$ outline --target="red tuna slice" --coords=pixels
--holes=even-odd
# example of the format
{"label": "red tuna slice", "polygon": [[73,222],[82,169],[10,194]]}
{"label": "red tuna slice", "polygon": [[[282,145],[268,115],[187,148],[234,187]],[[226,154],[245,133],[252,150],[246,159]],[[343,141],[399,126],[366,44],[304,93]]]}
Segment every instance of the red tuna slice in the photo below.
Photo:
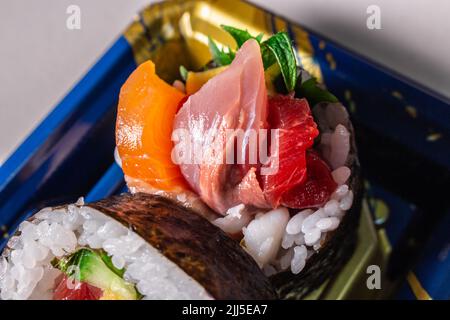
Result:
{"label": "red tuna slice", "polygon": [[98,300],[103,296],[103,291],[98,288],[83,282],[80,282],[70,279],[65,275],[59,278],[61,279],[57,284],[53,296],[53,300]]}
{"label": "red tuna slice", "polygon": [[336,189],[337,185],[332,176],[329,166],[322,160],[317,152],[311,150],[306,154],[307,172],[307,178],[304,183],[293,188],[284,194],[283,194],[281,203],[285,206],[291,208],[299,209],[323,206],[328,200],[332,192]]}
{"label": "red tuna slice", "polygon": [[[245,163],[249,153],[249,138],[252,130],[258,131],[266,123],[267,101],[267,94],[265,84],[264,73],[259,44],[254,40],[247,40],[236,54],[235,58],[229,67],[221,73],[211,79],[197,92],[189,97],[175,116],[173,138],[180,134],[185,137],[188,132],[188,144],[181,139],[175,138],[175,160],[179,165],[183,175],[190,185],[206,204],[216,211],[223,214],[230,208],[240,203],[236,196],[235,190],[250,168],[235,163]],[[236,158],[234,164],[227,164],[226,158],[227,152],[234,150],[232,142],[236,138],[228,138],[227,129],[241,129],[244,137],[243,142],[239,148],[241,156]],[[183,146],[189,145],[189,153]],[[188,161],[194,159],[198,161]]]}
{"label": "red tuna slice", "polygon": [[[279,205],[283,194],[305,181],[307,171],[305,154],[307,149],[312,147],[315,138],[319,133],[311,113],[308,103],[306,99],[298,99],[288,95],[287,96],[277,95],[269,99],[268,107],[269,111],[269,125],[270,129],[278,129],[278,160],[270,161],[266,169],[273,169],[271,174],[261,175],[262,186],[266,198],[274,209]],[[273,136],[271,143],[274,143]],[[275,167],[278,162],[278,169]]]}

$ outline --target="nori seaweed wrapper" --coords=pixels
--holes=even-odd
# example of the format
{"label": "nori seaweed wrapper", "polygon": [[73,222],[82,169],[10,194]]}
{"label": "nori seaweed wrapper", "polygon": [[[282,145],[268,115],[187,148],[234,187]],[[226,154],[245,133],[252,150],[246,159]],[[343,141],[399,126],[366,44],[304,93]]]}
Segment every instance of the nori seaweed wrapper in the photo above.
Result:
{"label": "nori seaweed wrapper", "polygon": [[264,275],[255,262],[240,246],[237,242],[228,237],[223,231],[196,213],[183,207],[171,200],[160,196],[141,193],[133,194],[126,193],[121,195],[108,198],[88,205],[120,222],[125,226],[130,228],[170,260],[175,263],[190,276],[203,286],[215,299],[276,299],[276,294],[268,278]]}

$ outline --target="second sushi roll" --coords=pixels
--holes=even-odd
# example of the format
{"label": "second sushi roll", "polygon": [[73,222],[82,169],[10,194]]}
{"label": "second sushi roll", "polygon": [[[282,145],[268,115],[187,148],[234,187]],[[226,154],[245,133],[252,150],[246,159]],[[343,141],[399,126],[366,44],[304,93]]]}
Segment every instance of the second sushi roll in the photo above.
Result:
{"label": "second sushi roll", "polygon": [[134,195],[125,194],[86,205],[80,202],[66,206],[43,209],[27,221],[21,224],[16,234],[12,236],[0,258],[0,299],[104,300],[173,299],[274,299],[276,295],[270,283],[249,255],[235,242],[219,229],[200,216],[163,197],[139,193]]}

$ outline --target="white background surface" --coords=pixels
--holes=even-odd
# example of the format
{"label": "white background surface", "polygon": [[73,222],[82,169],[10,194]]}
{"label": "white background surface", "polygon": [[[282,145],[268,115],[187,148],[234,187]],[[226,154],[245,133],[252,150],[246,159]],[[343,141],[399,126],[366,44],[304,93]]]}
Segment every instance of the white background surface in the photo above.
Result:
{"label": "white background surface", "polygon": [[[0,0],[0,164],[12,152],[113,42],[140,8],[153,1],[143,0]],[[397,71],[450,97],[450,0],[257,0],[253,2],[302,24]],[[81,7],[81,30],[67,30],[66,25],[66,9],[71,3]],[[381,30],[368,30],[366,26],[367,8],[371,3],[381,7]]]}

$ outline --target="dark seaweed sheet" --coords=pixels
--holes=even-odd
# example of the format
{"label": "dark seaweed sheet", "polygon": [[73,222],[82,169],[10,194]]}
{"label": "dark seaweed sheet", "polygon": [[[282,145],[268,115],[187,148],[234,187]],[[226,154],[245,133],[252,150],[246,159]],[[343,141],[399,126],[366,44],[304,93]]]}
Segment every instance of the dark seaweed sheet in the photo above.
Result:
{"label": "dark seaweed sheet", "polygon": [[230,238],[220,229],[194,212],[181,206],[173,201],[160,196],[138,193],[133,195],[128,193],[108,198],[88,205],[96,209],[120,222],[130,228],[177,265],[198,282],[216,299],[275,299],[276,295],[270,282],[250,256],[242,249],[238,243]]}

